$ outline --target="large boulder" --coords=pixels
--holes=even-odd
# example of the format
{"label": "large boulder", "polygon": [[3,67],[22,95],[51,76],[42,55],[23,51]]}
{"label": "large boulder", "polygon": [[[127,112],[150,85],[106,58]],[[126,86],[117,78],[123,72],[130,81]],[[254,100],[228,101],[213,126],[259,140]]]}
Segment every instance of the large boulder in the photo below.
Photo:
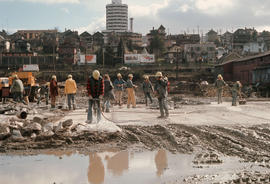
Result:
{"label": "large boulder", "polygon": [[67,128],[72,126],[73,124],[73,120],[71,119],[69,119],[63,122],[62,123],[63,128]]}
{"label": "large boulder", "polygon": [[32,132],[33,133],[39,134],[42,130],[42,126],[38,123],[32,123],[26,126],[27,127],[22,128],[23,135],[26,136],[31,136]]}
{"label": "large boulder", "polygon": [[39,117],[34,117],[33,120],[34,123],[37,123],[41,125],[42,126],[43,126],[48,123],[43,119]]}
{"label": "large boulder", "polygon": [[54,124],[52,123],[49,123],[45,124],[42,128],[43,133],[44,132],[53,131],[54,129]]}
{"label": "large boulder", "polygon": [[0,140],[4,140],[5,139],[11,135],[10,130],[10,129],[7,124],[2,124],[4,125],[0,124]]}
{"label": "large boulder", "polygon": [[20,131],[18,130],[13,130],[11,134],[11,135],[10,139],[15,142],[21,142],[25,140],[25,139],[27,139],[22,136]]}

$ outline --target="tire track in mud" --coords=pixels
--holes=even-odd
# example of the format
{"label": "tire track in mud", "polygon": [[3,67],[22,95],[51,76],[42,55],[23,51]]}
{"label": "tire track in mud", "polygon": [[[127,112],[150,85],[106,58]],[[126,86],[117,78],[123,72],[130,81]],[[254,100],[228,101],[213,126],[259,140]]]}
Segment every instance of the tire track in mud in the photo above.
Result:
{"label": "tire track in mud", "polygon": [[173,152],[187,153],[191,153],[194,151],[194,147],[199,147],[207,151],[212,151],[231,156],[237,156],[244,159],[245,161],[270,162],[270,125],[260,125],[247,127],[243,126],[231,126],[227,127],[221,126],[192,126],[177,124],[165,124],[167,125],[143,126],[133,126],[129,125],[121,126],[123,132],[111,133],[90,132],[67,134],[60,134],[49,137],[37,137],[36,139],[26,138],[22,141],[15,142],[8,138],[6,140],[0,141],[0,153],[6,153],[19,151],[24,152],[35,150],[54,149],[69,149],[87,151],[87,150],[104,149],[116,148],[117,149],[125,149],[134,145],[138,145],[151,150],[163,148]]}

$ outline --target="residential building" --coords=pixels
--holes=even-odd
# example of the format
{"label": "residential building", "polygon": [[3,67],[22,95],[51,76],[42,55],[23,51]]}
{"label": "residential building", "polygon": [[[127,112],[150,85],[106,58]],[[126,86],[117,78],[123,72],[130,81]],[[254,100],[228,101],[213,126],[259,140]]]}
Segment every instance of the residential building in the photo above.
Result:
{"label": "residential building", "polygon": [[178,61],[180,62],[180,59],[182,62],[183,58],[182,55],[183,51],[183,47],[176,45],[173,46],[169,48],[168,49],[168,50],[164,55],[166,61],[170,63],[174,63]]}
{"label": "residential building", "polygon": [[198,34],[180,34],[176,35],[169,35],[167,36],[167,40],[168,40],[172,43],[177,45],[194,44],[199,44],[200,42],[200,35]]}
{"label": "residential building", "polygon": [[118,34],[122,39],[123,40],[127,42],[130,41],[133,46],[142,47],[143,44],[142,39],[142,34],[138,33],[130,32],[125,32],[121,33],[118,33]]}
{"label": "residential building", "polygon": [[216,51],[216,47],[214,43],[206,43],[204,44],[186,44],[184,47],[184,52],[186,59],[187,62],[215,62],[216,60],[216,55],[217,55]]}
{"label": "residential building", "polygon": [[86,53],[86,51],[91,49],[93,44],[93,36],[89,33],[87,31],[83,32],[83,33],[79,35],[80,43],[80,48],[81,52]]}
{"label": "residential building", "polygon": [[75,64],[78,62],[76,61],[77,55],[77,49],[74,44],[73,44],[69,42],[64,42],[59,45],[58,56],[59,54],[59,62],[67,64]]}
{"label": "residential building", "polygon": [[236,30],[233,34],[233,50],[239,53],[242,53],[245,44],[251,42],[256,42],[257,40],[257,31],[253,28],[254,29],[250,29],[244,28],[246,29],[240,29]]}
{"label": "residential building", "polygon": [[229,50],[233,50],[232,49],[233,35],[234,34],[228,31],[226,31],[221,37],[221,43],[223,47]]}
{"label": "residential building", "polygon": [[57,30],[55,29],[53,30],[18,30],[17,33],[22,36],[23,36],[25,40],[29,40],[40,39],[44,33],[51,33],[56,34],[57,32]]}
{"label": "residential building", "polygon": [[147,44],[149,47],[151,40],[152,40],[154,36],[158,36],[159,37],[164,41],[166,40],[166,28],[162,25],[157,29],[156,30],[153,26],[153,29],[149,31],[151,32],[146,35],[147,37]]}
{"label": "residential building", "polygon": [[217,32],[216,32],[212,29],[207,33],[206,34],[206,38],[207,42],[211,42],[215,43],[219,41],[219,37]]}
{"label": "residential building", "polygon": [[107,31],[122,32],[127,32],[128,30],[128,5],[124,4],[122,4],[122,0],[112,0],[112,3],[106,5],[106,29]]}
{"label": "residential building", "polygon": [[258,37],[262,39],[265,44],[267,50],[270,50],[270,32],[268,31],[264,31],[260,33]]}
{"label": "residential building", "polygon": [[93,45],[97,45],[100,46],[104,45],[104,36],[101,32],[97,32],[93,34]]}
{"label": "residential building", "polygon": [[252,55],[261,53],[266,51],[266,46],[264,42],[248,42],[250,43],[245,43],[243,47],[243,50],[242,55]]}

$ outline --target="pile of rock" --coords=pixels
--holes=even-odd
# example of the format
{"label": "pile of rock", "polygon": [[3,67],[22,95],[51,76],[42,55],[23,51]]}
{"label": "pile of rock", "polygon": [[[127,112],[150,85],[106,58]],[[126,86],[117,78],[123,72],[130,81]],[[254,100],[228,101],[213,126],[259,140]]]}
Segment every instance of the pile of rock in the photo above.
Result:
{"label": "pile of rock", "polygon": [[[33,120],[21,120],[16,118],[12,118],[8,119],[9,120],[4,123],[0,123],[0,141],[3,140],[9,139],[9,140],[18,142],[19,141],[23,141],[28,138],[35,139],[42,139],[54,136],[56,134],[60,134],[64,136],[68,136],[71,135],[72,126],[73,124],[73,120],[71,119],[61,122],[57,124],[50,122],[42,118],[38,117],[34,117]],[[76,131],[76,128],[73,127],[73,130]]]}
{"label": "pile of rock", "polygon": [[0,123],[0,141],[6,140],[13,142],[21,142],[30,139],[40,141],[63,137],[67,138],[71,137],[75,137],[81,134],[88,132],[107,132],[111,133],[116,132],[121,132],[122,130],[117,126],[114,123],[106,121],[98,123],[93,124],[81,123],[74,123],[72,119],[61,121],[57,123],[50,122],[48,118],[35,117],[31,120],[24,120],[17,118],[11,118],[6,120],[5,123]]}

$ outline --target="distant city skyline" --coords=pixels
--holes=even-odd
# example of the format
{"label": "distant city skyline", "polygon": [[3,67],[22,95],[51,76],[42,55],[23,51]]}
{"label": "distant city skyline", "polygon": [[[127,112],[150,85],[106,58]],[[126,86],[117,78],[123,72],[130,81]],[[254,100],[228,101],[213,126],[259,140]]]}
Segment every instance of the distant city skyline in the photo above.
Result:
{"label": "distant city skyline", "polygon": [[[165,26],[168,32],[172,34],[181,33],[198,33],[198,27],[201,35],[202,31],[204,34],[212,28],[216,31],[234,31],[239,28],[254,28],[259,31],[266,30],[270,30],[270,15],[269,11],[270,6],[270,2],[266,0],[175,0],[150,0],[146,1],[140,0],[122,0],[122,3],[129,5],[129,17],[134,17],[134,32],[138,32],[144,34],[148,33],[153,27],[158,28],[161,24]],[[37,0],[0,0],[0,28],[7,30],[11,33],[21,29],[51,29],[58,28],[61,32],[66,29],[77,30],[81,33],[85,31],[92,33],[98,31],[106,30],[106,4],[111,3],[111,0]]]}

